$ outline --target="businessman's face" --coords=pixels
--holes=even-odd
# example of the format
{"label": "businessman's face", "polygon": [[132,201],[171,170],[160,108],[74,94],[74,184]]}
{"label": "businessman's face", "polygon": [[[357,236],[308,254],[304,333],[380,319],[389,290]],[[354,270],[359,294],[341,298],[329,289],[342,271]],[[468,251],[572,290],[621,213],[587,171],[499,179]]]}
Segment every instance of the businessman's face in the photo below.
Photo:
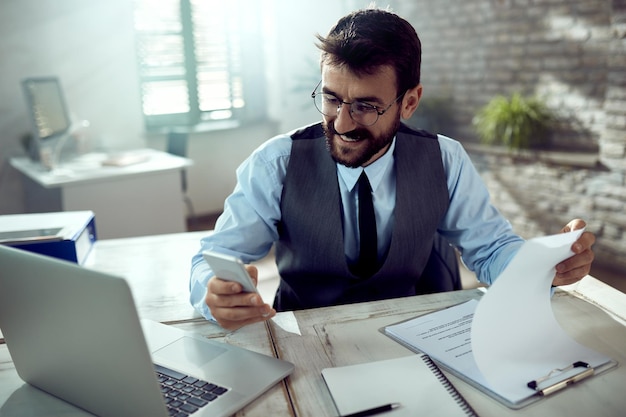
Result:
{"label": "businessman's face", "polygon": [[[333,158],[338,162],[349,167],[356,167],[369,165],[385,153],[389,147],[399,127],[402,111],[403,97],[396,96],[396,77],[392,67],[384,66],[375,74],[358,77],[345,68],[332,66],[325,64],[322,70],[322,81],[318,91],[325,94],[324,98],[327,108],[323,113],[323,121],[328,147]],[[354,104],[341,104],[341,102]]]}

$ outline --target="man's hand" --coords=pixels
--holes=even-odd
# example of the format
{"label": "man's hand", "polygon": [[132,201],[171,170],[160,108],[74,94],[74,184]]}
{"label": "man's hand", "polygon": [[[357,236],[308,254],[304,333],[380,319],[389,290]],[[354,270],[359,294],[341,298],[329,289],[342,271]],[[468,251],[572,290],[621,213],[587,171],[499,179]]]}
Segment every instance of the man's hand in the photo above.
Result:
{"label": "man's hand", "polygon": [[[264,303],[261,297],[258,293],[243,292],[242,287],[239,283],[226,281],[213,276],[209,281],[207,295],[205,300],[213,316],[224,329],[231,330],[235,330],[246,325],[266,320],[274,316],[277,312],[269,305]],[[255,266],[247,265],[246,268],[256,286],[258,282],[258,271]]]}
{"label": "man's hand", "polygon": [[[557,272],[553,281],[554,286],[573,284],[589,274],[594,256],[592,246],[595,242],[595,236],[592,232],[585,231],[573,245],[571,249],[576,254],[555,266]],[[568,223],[561,231],[563,233],[585,228],[586,224],[583,220],[575,219]]]}

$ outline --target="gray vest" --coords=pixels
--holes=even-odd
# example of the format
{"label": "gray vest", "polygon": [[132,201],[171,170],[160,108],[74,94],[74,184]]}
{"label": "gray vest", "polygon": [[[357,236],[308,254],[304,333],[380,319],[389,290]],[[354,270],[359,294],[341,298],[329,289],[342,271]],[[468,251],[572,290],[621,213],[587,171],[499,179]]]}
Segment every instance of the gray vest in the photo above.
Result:
{"label": "gray vest", "polygon": [[301,309],[415,295],[419,290],[422,274],[431,255],[437,226],[448,208],[449,198],[437,137],[424,131],[414,131],[402,124],[396,136],[395,159],[397,181],[395,217],[389,250],[378,271],[371,277],[363,279],[351,274],[344,250],[341,202],[335,163],[327,150],[324,136],[320,123],[305,128],[292,135],[293,144],[281,199],[281,220],[278,226],[279,239],[276,245],[276,259],[281,279],[274,306],[280,311]]}

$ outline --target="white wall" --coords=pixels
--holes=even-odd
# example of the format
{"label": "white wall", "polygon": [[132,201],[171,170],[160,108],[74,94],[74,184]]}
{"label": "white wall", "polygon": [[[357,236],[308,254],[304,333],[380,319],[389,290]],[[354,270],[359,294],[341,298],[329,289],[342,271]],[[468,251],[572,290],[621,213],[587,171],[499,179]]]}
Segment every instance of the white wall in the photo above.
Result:
{"label": "white wall", "polygon": [[[269,109],[271,117],[279,121],[279,131],[287,131],[320,119],[319,114],[312,105],[310,94],[320,78],[319,61],[319,51],[315,46],[317,33],[325,35],[336,21],[350,10],[349,5],[356,2],[347,0],[341,1],[331,0],[311,1],[269,0],[268,4],[273,5],[265,19],[269,38],[273,40],[267,45],[266,56],[268,91],[279,93],[272,96]],[[366,5],[370,3],[367,1],[360,1]]]}
{"label": "white wall", "polygon": [[[161,136],[146,135],[143,128],[132,22],[132,0],[1,0],[0,8],[0,214],[24,212],[20,175],[5,163],[9,157],[24,155],[19,138],[30,130],[20,84],[22,77],[56,75],[61,79],[68,105],[77,119],[86,119],[91,123],[90,133],[94,143],[112,149],[146,146],[163,150],[164,142]],[[273,122],[235,130],[192,135],[188,153],[195,163],[190,172],[190,195],[198,213],[208,213],[221,210],[224,199],[234,186],[234,170],[251,151],[273,135],[319,120],[319,115],[312,106],[310,93],[319,77],[314,34],[325,34],[335,21],[351,9],[368,5],[370,1],[338,0],[258,0],[264,2],[263,26],[267,29],[264,44],[267,84],[268,112]]]}
{"label": "white wall", "polygon": [[88,1],[74,0],[3,0],[0,4],[0,122],[0,205],[0,213],[18,213],[24,211],[20,175],[5,164],[8,158],[23,154],[19,138],[30,130],[20,83],[24,77],[55,75],[60,77],[68,104],[77,118],[90,120],[94,137],[106,139],[111,146],[137,147],[143,145],[138,82],[134,50],[132,20],[132,4],[130,0]]}

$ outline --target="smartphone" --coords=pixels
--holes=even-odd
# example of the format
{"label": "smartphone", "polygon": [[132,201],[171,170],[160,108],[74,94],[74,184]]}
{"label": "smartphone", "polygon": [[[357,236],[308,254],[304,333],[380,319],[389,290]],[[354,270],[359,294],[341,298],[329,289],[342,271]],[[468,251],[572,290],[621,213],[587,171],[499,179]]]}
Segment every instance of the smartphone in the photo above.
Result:
{"label": "smartphone", "polygon": [[242,261],[234,256],[208,251],[203,251],[203,256],[205,260],[209,265],[217,277],[229,281],[237,282],[241,284],[245,292],[258,292],[258,291],[246,269]]}

